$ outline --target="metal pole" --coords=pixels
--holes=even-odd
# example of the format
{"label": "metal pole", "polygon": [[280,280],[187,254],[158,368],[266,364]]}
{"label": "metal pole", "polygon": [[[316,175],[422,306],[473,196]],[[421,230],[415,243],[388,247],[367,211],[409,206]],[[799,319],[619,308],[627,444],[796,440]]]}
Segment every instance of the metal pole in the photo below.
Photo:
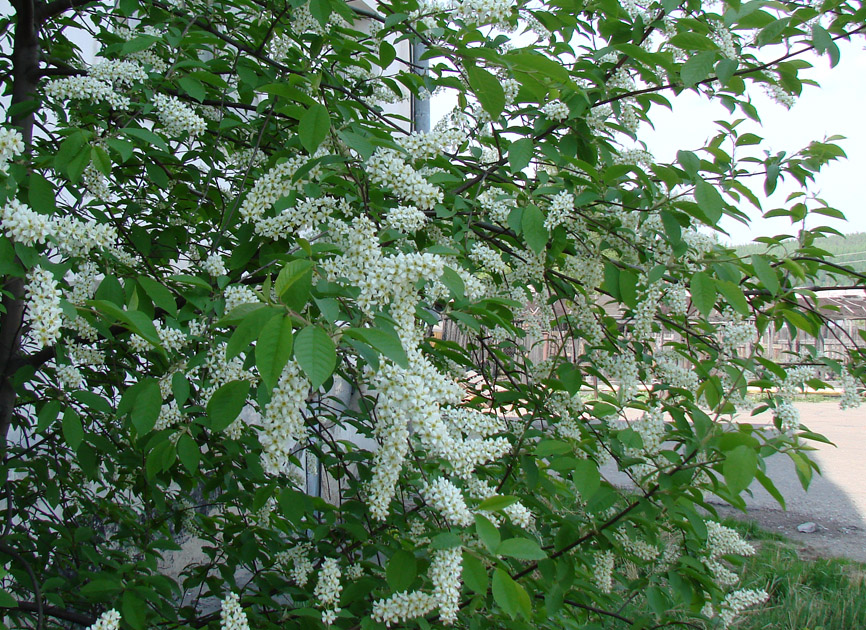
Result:
{"label": "metal pole", "polygon": [[[419,132],[429,132],[430,128],[430,102],[429,98],[421,99],[413,95],[411,104],[412,130]],[[423,55],[426,51],[426,46],[420,42],[416,42],[412,45],[411,56],[411,60],[414,72],[422,76],[426,76],[429,68],[429,64],[427,59],[422,59]]]}

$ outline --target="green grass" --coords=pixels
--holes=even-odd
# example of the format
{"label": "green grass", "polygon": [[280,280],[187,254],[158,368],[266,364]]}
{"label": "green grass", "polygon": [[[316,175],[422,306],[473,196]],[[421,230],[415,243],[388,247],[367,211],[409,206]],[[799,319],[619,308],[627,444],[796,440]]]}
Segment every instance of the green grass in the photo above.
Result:
{"label": "green grass", "polygon": [[763,588],[771,595],[767,604],[744,615],[735,627],[741,630],[853,630],[866,629],[866,565],[842,559],[802,559],[793,545],[778,535],[762,531],[756,524],[728,521],[726,525],[734,527],[751,540],[759,551],[744,563],[742,573],[745,577],[742,588]]}

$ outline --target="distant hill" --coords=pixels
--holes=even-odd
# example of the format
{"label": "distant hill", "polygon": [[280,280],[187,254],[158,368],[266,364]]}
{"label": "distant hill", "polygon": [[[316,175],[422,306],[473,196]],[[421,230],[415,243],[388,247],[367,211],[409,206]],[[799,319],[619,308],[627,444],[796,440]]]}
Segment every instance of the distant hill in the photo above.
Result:
{"label": "distant hill", "polygon": [[[849,267],[860,273],[866,273],[866,231],[840,236],[829,236],[816,239],[813,246],[829,253],[832,257],[832,262]],[[747,257],[756,253],[762,253],[768,251],[768,246],[761,243],[751,243],[735,246],[735,250],[740,257]],[[786,244],[786,250],[791,251],[795,246],[793,239]],[[821,283],[834,284],[833,278],[823,277]],[[780,245],[775,245],[774,247],[777,252]]]}

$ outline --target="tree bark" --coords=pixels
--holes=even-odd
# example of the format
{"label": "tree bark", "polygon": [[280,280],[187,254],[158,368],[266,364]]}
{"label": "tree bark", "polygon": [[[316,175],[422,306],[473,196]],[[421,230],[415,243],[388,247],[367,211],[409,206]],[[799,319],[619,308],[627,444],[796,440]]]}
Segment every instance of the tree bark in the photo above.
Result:
{"label": "tree bark", "polygon": [[[5,454],[7,437],[14,409],[15,393],[12,378],[19,364],[17,360],[19,354],[25,306],[24,301],[24,279],[12,278],[4,287],[8,293],[3,299],[4,312],[0,318],[0,402],[0,455]],[[12,60],[13,84],[11,106],[21,105],[35,99],[39,73],[39,52],[40,48],[36,15],[37,6],[34,0],[12,0],[16,13],[16,20]],[[33,107],[24,111],[14,111],[9,122],[20,130],[25,144],[25,154],[29,155],[31,151],[34,121]]]}

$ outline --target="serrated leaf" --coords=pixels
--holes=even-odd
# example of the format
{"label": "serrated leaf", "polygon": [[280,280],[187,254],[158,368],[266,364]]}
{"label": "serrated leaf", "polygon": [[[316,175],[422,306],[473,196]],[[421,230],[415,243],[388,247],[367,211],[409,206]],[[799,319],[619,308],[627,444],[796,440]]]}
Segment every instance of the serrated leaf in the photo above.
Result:
{"label": "serrated leaf", "polygon": [[274,287],[277,297],[295,311],[302,311],[309,298],[312,286],[312,263],[308,260],[293,260],[286,264],[275,279]]}
{"label": "serrated leaf", "polygon": [[776,271],[769,263],[765,257],[757,254],[751,256],[751,261],[756,275],[766,289],[774,296],[779,294],[780,290],[780,283]]}
{"label": "serrated leaf", "polygon": [[254,340],[258,338],[264,326],[274,317],[281,313],[280,309],[267,307],[264,305],[253,305],[259,307],[252,310],[240,320],[240,322],[226,345],[226,359],[230,360],[237,356]]}
{"label": "serrated leaf", "polygon": [[0,589],[0,607],[5,608],[18,608],[18,601],[10,595],[6,590]]}
{"label": "serrated leaf", "polygon": [[512,173],[518,173],[528,166],[532,158],[535,146],[534,141],[530,138],[523,138],[512,143],[508,149],[508,159],[510,168]]}
{"label": "serrated leaf", "polygon": [[463,556],[462,569],[462,578],[467,587],[472,591],[480,595],[486,595],[489,581],[487,571],[483,563],[474,555],[464,550]]}
{"label": "serrated leaf", "polygon": [[534,205],[529,205],[523,209],[521,224],[522,231],[527,244],[534,252],[539,253],[543,251],[548,241],[549,236],[547,230],[544,226],[545,221],[545,217],[542,211]]}
{"label": "serrated leaf", "polygon": [[497,549],[497,555],[505,556],[523,560],[540,560],[546,558],[547,554],[543,551],[535,541],[525,538],[516,537],[508,539],[502,541]]}
{"label": "serrated leaf", "polygon": [[465,283],[459,274],[451,268],[446,266],[443,271],[441,278],[442,282],[456,298],[463,298],[465,291]]}
{"label": "serrated leaf", "polygon": [[63,415],[61,426],[64,439],[69,446],[73,451],[77,450],[83,441],[84,433],[84,429],[79,416],[73,408],[67,408]]}
{"label": "serrated leaf", "polygon": [[178,439],[177,446],[177,455],[181,462],[188,471],[193,474],[197,473],[201,455],[199,446],[188,434],[184,434]]}
{"label": "serrated leaf", "polygon": [[755,477],[757,469],[757,455],[753,449],[746,445],[741,445],[727,452],[723,466],[723,474],[728,487],[733,494],[738,494],[747,488]]}
{"label": "serrated leaf", "polygon": [[319,104],[313,104],[300,119],[298,127],[298,133],[301,144],[312,155],[326,137],[330,129],[331,123],[330,117],[327,109],[323,106]]}
{"label": "serrated leaf", "polygon": [[386,577],[388,584],[395,592],[408,591],[417,577],[417,561],[414,554],[408,551],[400,549],[394,553],[388,563],[386,570]]}
{"label": "serrated leaf", "polygon": [[480,514],[475,514],[476,529],[476,533],[491,553],[495,553],[500,543],[501,538],[498,530],[492,522],[484,516]]}
{"label": "serrated leaf", "polygon": [[496,495],[486,499],[479,504],[477,509],[481,511],[489,511],[487,512],[499,511],[517,502],[517,498],[513,496],[501,495]]}
{"label": "serrated leaf", "polygon": [[139,435],[143,435],[152,430],[159,416],[162,404],[162,397],[158,381],[154,379],[147,379],[140,382],[134,396],[130,418]]}
{"label": "serrated leaf", "polygon": [[293,344],[293,329],[291,317],[286,316],[270,318],[262,328],[256,343],[255,355],[256,365],[263,382],[269,388],[275,387],[283,370],[291,357]]}
{"label": "serrated leaf", "polygon": [[731,307],[743,316],[750,316],[751,312],[748,301],[746,299],[740,286],[732,282],[723,280],[716,280],[716,285],[719,291]]}
{"label": "serrated leaf", "polygon": [[699,180],[696,185],[695,190],[695,199],[701,209],[709,221],[709,225],[716,225],[723,214],[724,205],[724,201],[716,188],[703,180]]}
{"label": "serrated leaf", "polygon": [[380,329],[370,328],[350,328],[345,330],[343,334],[349,337],[353,337],[367,344],[392,361],[405,368],[409,365],[408,358],[399,337],[395,332]]}
{"label": "serrated leaf", "polygon": [[41,432],[48,428],[57,418],[61,409],[61,403],[57,400],[49,400],[38,413],[36,431]]}
{"label": "serrated leaf", "polygon": [[39,213],[53,213],[56,209],[56,194],[53,186],[45,177],[35,171],[30,176],[28,180],[28,201],[30,206]]}
{"label": "serrated leaf", "polygon": [[579,460],[573,466],[572,478],[575,485],[584,500],[589,500],[596,492],[599,488],[601,483],[601,477],[596,463],[589,458],[584,460]]}
{"label": "serrated leaf", "polygon": [[708,316],[714,307],[717,298],[716,285],[712,278],[706,272],[697,272],[692,277],[690,281],[690,290],[692,302],[697,309],[704,317]]}
{"label": "serrated leaf", "polygon": [[121,605],[121,612],[123,620],[131,626],[135,630],[141,630],[146,627],[147,609],[146,602],[133,591],[128,589],[123,594]]}
{"label": "serrated leaf", "polygon": [[470,87],[484,110],[490,115],[493,120],[497,120],[505,107],[505,94],[500,81],[497,77],[488,71],[473,64],[471,60],[467,60],[465,66],[466,73]]}
{"label": "serrated leaf", "polygon": [[492,589],[494,600],[510,617],[515,618],[520,615],[528,620],[531,615],[531,601],[527,592],[520,584],[516,582],[501,568],[498,568],[494,571],[492,583]]}
{"label": "serrated leaf", "polygon": [[139,276],[138,282],[156,306],[164,310],[174,317],[177,315],[177,307],[175,299],[170,290],[152,278],[145,276]]}
{"label": "serrated leaf", "polygon": [[237,419],[246,403],[250,388],[250,381],[243,380],[230,382],[220,387],[212,396],[207,405],[207,414],[210,420],[210,428],[214,431],[223,431]]}
{"label": "serrated leaf", "polygon": [[312,325],[303,329],[297,334],[294,345],[294,352],[296,360],[310,381],[312,389],[316,390],[330,377],[336,366],[336,350],[333,340],[325,331],[317,326]]}
{"label": "serrated leaf", "polygon": [[681,68],[680,75],[684,85],[688,87],[691,87],[707,78],[712,71],[717,55],[715,52],[706,51],[693,56]]}

